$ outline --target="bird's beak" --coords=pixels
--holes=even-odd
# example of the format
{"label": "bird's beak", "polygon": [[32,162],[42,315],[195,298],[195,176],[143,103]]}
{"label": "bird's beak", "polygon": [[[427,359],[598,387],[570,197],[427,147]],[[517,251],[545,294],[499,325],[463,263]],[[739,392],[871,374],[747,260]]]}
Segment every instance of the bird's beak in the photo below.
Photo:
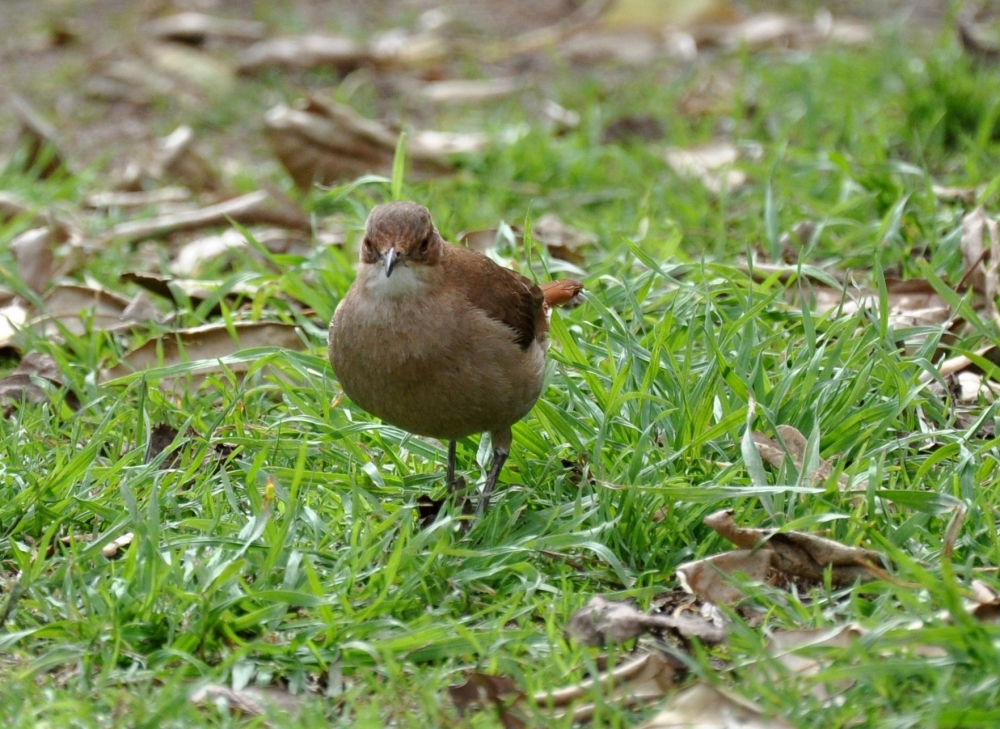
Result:
{"label": "bird's beak", "polygon": [[398,255],[396,250],[394,247],[390,247],[384,258],[385,273],[387,278],[390,277],[398,259]]}

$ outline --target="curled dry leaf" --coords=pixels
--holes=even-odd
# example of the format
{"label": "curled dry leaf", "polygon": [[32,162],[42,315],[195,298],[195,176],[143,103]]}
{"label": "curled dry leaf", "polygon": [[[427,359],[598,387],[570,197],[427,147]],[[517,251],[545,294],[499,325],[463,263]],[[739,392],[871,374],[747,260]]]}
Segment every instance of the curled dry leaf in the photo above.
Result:
{"label": "curled dry leaf", "polygon": [[[0,410],[4,417],[9,417],[16,407],[23,402],[41,404],[49,402],[49,387],[59,389],[64,387],[63,377],[54,359],[49,355],[37,352],[32,352],[24,357],[12,373],[0,380]],[[76,410],[79,406],[79,401],[73,393],[66,393],[66,404]]]}
{"label": "curled dry leaf", "polygon": [[995,31],[990,28],[991,21],[995,24],[996,17],[983,3],[971,2],[964,5],[956,20],[956,31],[963,49],[969,55],[989,63],[996,63],[1000,58],[1000,44],[998,44]]}
{"label": "curled dry leaf", "polygon": [[[19,277],[26,286],[36,293],[41,294],[46,290],[53,279],[67,274],[81,263],[87,254],[80,231],[54,219],[45,226],[24,231],[11,241],[10,246],[17,262]],[[56,267],[57,253],[61,263]]]}
{"label": "curled dry leaf", "polygon": [[23,170],[32,171],[43,179],[47,179],[66,167],[65,159],[61,151],[56,129],[37,112],[27,99],[17,94],[11,94],[7,99],[19,125],[19,144],[25,147],[25,155],[23,161]]}
{"label": "curled dry leaf", "polygon": [[105,545],[102,549],[102,555],[107,559],[114,559],[120,556],[124,549],[130,545],[134,539],[134,532],[127,532]]}
{"label": "curled dry leaf", "polygon": [[[768,653],[788,671],[802,677],[808,677],[817,673],[832,662],[833,658],[824,659],[833,650],[850,648],[857,639],[869,631],[855,623],[824,628],[780,631],[775,633],[769,638],[767,646]],[[828,700],[831,695],[826,685],[814,684],[809,691],[820,700]],[[838,682],[833,688],[840,694],[853,684],[853,678]],[[761,663],[765,671],[768,667],[767,663]],[[780,676],[775,676],[775,680],[779,680]]]}
{"label": "curled dry leaf", "polygon": [[[886,279],[889,325],[896,329],[916,327],[939,326],[948,322],[952,315],[951,309],[926,280],[918,279],[906,280]],[[879,293],[867,287],[838,289],[822,284],[810,286],[806,294],[809,306],[818,314],[832,313],[837,316],[851,316],[862,310],[878,311]]]}
{"label": "curled dry leaf", "polygon": [[[942,361],[937,368],[939,376],[944,380],[949,391],[962,403],[978,403],[981,398],[987,402],[993,402],[1000,393],[1000,383],[994,379],[992,370],[987,371],[972,358],[965,355],[959,355]],[[976,359],[981,359],[1000,368],[1000,348],[991,345],[974,352]],[[944,391],[930,372],[924,371],[920,376],[920,382],[931,384],[931,390],[942,396]]]}
{"label": "curled dry leaf", "polygon": [[751,550],[758,549],[771,551],[771,567],[787,576],[804,578],[816,582],[823,581],[825,571],[830,570],[832,583],[837,586],[846,586],[858,581],[868,581],[882,574],[880,566],[885,559],[877,552],[857,547],[849,547],[829,539],[794,531],[783,532],[739,527],[732,519],[732,510],[721,510],[705,518],[704,523],[726,539],[739,547]]}
{"label": "curled dry leaf", "polygon": [[503,98],[514,94],[524,89],[524,81],[515,77],[476,80],[462,79],[452,79],[430,82],[417,86],[412,92],[421,100],[433,103],[442,104],[482,103]]}
{"label": "curled dry leaf", "polygon": [[297,695],[272,687],[247,687],[237,690],[218,684],[207,684],[194,691],[189,698],[192,703],[199,706],[212,705],[223,711],[240,716],[266,716],[275,710],[294,715],[299,713],[305,705],[306,696],[301,694]]}
{"label": "curled dry leaf", "polygon": [[669,615],[647,614],[637,609],[631,602],[609,600],[601,596],[595,596],[585,606],[574,613],[567,624],[566,633],[588,645],[599,646],[609,643],[623,643],[647,632],[668,632],[687,639],[696,637],[709,644],[720,643],[726,635],[721,627],[699,615],[687,614]]}
{"label": "curled dry leaf", "polygon": [[[784,463],[786,458],[790,458],[798,472],[802,474],[806,449],[808,441],[799,430],[792,426],[785,424],[777,426],[777,434],[780,440],[770,438],[764,434],[756,431],[751,434],[753,441],[757,447],[762,459],[779,470]],[[833,474],[833,468],[827,460],[819,458],[815,468],[806,476],[810,481],[825,482]],[[846,474],[842,474],[838,481],[840,487],[845,490],[849,485],[849,479]]]}
{"label": "curled dry leaf", "polygon": [[272,190],[261,190],[199,209],[175,213],[144,220],[129,221],[115,226],[109,233],[110,238],[134,242],[164,236],[174,232],[198,229],[229,224],[231,220],[243,225],[266,224],[283,226],[295,230],[308,231],[310,227],[309,217],[293,202],[282,194]]}
{"label": "curled dry leaf", "polygon": [[981,580],[977,579],[972,581],[972,601],[967,604],[967,609],[969,613],[983,622],[993,624],[1000,623],[1000,592]]}
{"label": "curled dry leaf", "polygon": [[[224,282],[214,281],[183,279],[136,272],[127,272],[120,275],[120,280],[127,283],[134,283],[146,290],[179,306],[185,305],[189,301],[196,306],[215,295]],[[247,298],[252,298],[258,291],[257,287],[239,281],[236,285],[230,286],[224,296],[225,300],[231,303]]]}
{"label": "curled dry leaf", "polygon": [[[550,692],[535,694],[533,698],[538,706],[561,707],[593,694],[595,686],[601,685],[603,695],[610,697],[608,701],[632,707],[642,707],[659,701],[687,675],[686,667],[680,660],[657,650],[643,654],[617,667],[613,671],[602,673],[595,679],[588,679],[577,684]],[[590,720],[595,710],[593,702],[575,707],[572,711],[573,723],[577,724]],[[557,714],[555,718],[562,718],[564,714]]]}
{"label": "curled dry leaf", "polygon": [[[310,98],[302,105],[295,108],[279,105],[265,114],[265,133],[275,154],[301,189],[309,189],[314,183],[328,184],[370,173],[390,174],[399,133],[376,121],[364,118],[345,105]],[[486,147],[490,140],[486,134],[467,134],[430,131],[416,131],[408,134],[406,141],[407,161],[417,175],[445,174],[453,169],[449,155],[476,152]]]}
{"label": "curled dry leaf", "polygon": [[23,215],[27,215],[33,212],[32,206],[24,199],[12,193],[4,191],[0,191],[0,222],[6,223],[15,218]]}
{"label": "curled dry leaf", "polygon": [[555,213],[550,212],[540,217],[532,226],[532,234],[535,239],[544,244],[553,257],[579,264],[583,263],[584,257],[582,251],[585,247],[595,245],[598,237],[592,233],[585,232],[568,225]]}
{"label": "curled dry leaf", "polygon": [[190,11],[173,14],[156,19],[146,24],[143,29],[148,35],[162,40],[186,43],[192,45],[200,45],[211,39],[247,41],[258,41],[266,35],[267,27],[261,22],[217,17]]}
{"label": "curled dry leaf", "polygon": [[722,141],[718,141],[689,149],[673,148],[667,149],[664,157],[667,163],[676,174],[685,178],[698,180],[710,193],[719,194],[733,191],[743,186],[748,180],[746,173],[734,167],[740,156],[740,151],[733,143]]}
{"label": "curled dry leaf", "polygon": [[347,72],[355,69],[368,61],[367,51],[364,46],[344,36],[305,35],[301,36],[262,40],[241,53],[237,60],[237,72],[243,74],[254,73],[268,68],[291,69],[310,69],[325,66],[332,66],[342,72]]}
{"label": "curled dry leaf", "polygon": [[968,206],[974,205],[978,196],[985,188],[982,186],[976,188],[966,187],[955,187],[936,184],[932,184],[931,190],[933,195],[939,200],[946,202],[958,202]]}
{"label": "curled dry leaf", "polygon": [[9,300],[0,310],[0,351],[17,348],[15,344],[18,333],[27,326],[30,316],[28,308],[20,300]]}
{"label": "curled dry leaf", "polygon": [[699,682],[677,693],[670,699],[656,716],[640,726],[640,729],[677,729],[683,727],[694,729],[793,729],[792,725],[780,717],[766,717],[758,705],[749,700],[705,683]]}
{"label": "curled dry leaf", "polygon": [[43,299],[44,311],[29,322],[32,330],[44,337],[60,337],[63,329],[78,337],[89,330],[114,332],[130,330],[147,319],[137,319],[125,314],[132,300],[103,289],[77,285],[60,285],[49,291]]}
{"label": "curled dry leaf", "polygon": [[174,186],[150,190],[122,191],[110,191],[91,193],[85,197],[84,204],[88,207],[94,209],[124,209],[148,207],[167,204],[188,203],[192,198],[192,192],[186,187]]}
{"label": "curled dry leaf", "polygon": [[[147,187],[160,184],[167,179],[181,183],[191,191],[215,191],[223,188],[219,171],[196,148],[196,139],[193,129],[186,125],[181,125],[170,134],[156,141],[150,158],[142,163],[131,163],[122,175],[119,187],[126,191],[141,192]],[[165,190],[146,192],[147,196],[166,196]],[[190,197],[189,193],[181,201]],[[165,188],[172,191],[177,188]]]}
{"label": "curled dry leaf", "polygon": [[[122,377],[130,373],[155,367],[175,365],[187,362],[216,362],[220,359],[245,349],[261,347],[280,347],[299,350],[303,349],[304,343],[293,325],[276,322],[255,322],[246,321],[232,323],[233,337],[228,326],[224,324],[213,324],[178,331],[152,339],[125,355],[117,365],[102,372],[102,379],[107,380]],[[202,376],[208,372],[220,372],[226,369],[235,372],[246,372],[252,364],[248,362],[240,362],[225,368],[220,364],[200,370]]]}
{"label": "curled dry leaf", "polygon": [[732,51],[742,48],[755,51],[771,48],[787,48],[791,49],[810,48],[826,43],[851,46],[868,45],[872,39],[872,32],[867,25],[855,21],[834,19],[830,13],[818,13],[813,23],[777,13],[759,13],[734,23],[707,24],[690,30],[699,48],[715,46]]}
{"label": "curled dry leaf", "polygon": [[450,686],[448,691],[452,701],[461,716],[491,707],[497,710],[498,716],[505,729],[520,729],[527,726],[525,719],[519,715],[516,705],[523,700],[524,696],[511,677],[491,675],[477,672],[468,674],[464,683]]}
{"label": "curled dry leaf", "polygon": [[684,589],[704,600],[717,605],[729,605],[742,600],[745,596],[744,592],[732,582],[731,576],[740,573],[755,582],[762,583],[766,581],[771,572],[771,562],[772,556],[767,549],[754,550],[741,549],[686,563],[679,566],[676,571],[679,582]]}

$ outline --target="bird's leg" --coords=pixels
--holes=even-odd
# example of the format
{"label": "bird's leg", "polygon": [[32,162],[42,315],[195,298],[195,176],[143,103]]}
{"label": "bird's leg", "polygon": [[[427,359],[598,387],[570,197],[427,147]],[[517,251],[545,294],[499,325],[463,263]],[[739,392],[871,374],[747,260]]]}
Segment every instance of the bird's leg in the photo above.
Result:
{"label": "bird's leg", "polygon": [[489,503],[489,498],[499,478],[502,469],[509,455],[512,439],[511,429],[507,428],[501,431],[492,431],[491,438],[493,449],[493,460],[476,509],[475,517],[477,521],[485,512]]}
{"label": "bird's leg", "polygon": [[449,491],[453,491],[455,488],[456,450],[456,440],[450,440],[448,447],[448,456],[446,478],[446,483]]}

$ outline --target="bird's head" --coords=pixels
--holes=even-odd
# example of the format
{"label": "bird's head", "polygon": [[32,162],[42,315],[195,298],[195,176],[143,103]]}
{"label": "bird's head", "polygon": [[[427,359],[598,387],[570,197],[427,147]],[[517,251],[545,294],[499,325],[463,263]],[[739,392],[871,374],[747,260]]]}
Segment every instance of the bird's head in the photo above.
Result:
{"label": "bird's head", "polygon": [[401,201],[379,205],[372,210],[366,222],[365,233],[360,254],[362,263],[373,265],[381,264],[381,272],[389,279],[400,267],[416,269],[435,265],[440,259],[443,241],[435,227],[427,208],[415,202]]}

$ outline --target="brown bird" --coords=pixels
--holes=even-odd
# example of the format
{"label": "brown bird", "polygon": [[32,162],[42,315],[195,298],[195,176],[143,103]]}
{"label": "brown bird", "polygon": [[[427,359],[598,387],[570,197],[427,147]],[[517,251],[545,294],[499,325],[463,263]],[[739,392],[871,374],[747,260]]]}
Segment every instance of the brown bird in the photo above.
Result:
{"label": "brown bird", "polygon": [[426,207],[412,202],[393,202],[374,207],[366,223],[357,277],[334,313],[329,332],[329,357],[345,393],[363,409],[389,423],[413,433],[449,441],[447,475],[449,489],[455,486],[456,439],[489,431],[493,449],[493,459],[476,512],[477,519],[484,512],[512,445],[511,426],[528,413],[541,394],[545,367],[549,307],[572,302],[584,287],[577,281],[565,280],[539,285],[472,250],[446,243],[438,232]]}

